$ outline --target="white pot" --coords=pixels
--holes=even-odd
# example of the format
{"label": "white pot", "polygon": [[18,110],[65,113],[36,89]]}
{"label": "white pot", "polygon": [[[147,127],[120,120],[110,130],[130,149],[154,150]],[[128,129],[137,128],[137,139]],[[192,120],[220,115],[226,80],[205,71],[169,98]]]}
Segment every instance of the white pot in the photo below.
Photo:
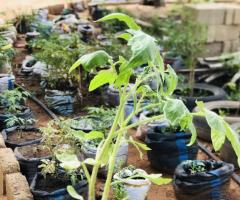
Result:
{"label": "white pot", "polygon": [[129,200],[145,200],[146,198],[151,185],[151,182],[147,179],[131,179],[125,180],[127,179],[121,179],[116,173],[113,178],[122,182],[123,184],[124,189],[126,192]]}

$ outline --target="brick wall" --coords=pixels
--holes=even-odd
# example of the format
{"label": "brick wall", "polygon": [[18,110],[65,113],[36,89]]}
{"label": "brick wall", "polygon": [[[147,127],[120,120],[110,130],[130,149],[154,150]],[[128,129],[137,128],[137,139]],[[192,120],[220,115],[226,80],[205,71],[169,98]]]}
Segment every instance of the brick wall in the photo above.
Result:
{"label": "brick wall", "polygon": [[202,4],[186,5],[186,8],[192,12],[195,20],[199,22],[207,25],[207,39],[206,50],[203,56],[212,56],[219,55],[223,53],[234,52],[240,50],[240,4],[214,3],[204,3]]}

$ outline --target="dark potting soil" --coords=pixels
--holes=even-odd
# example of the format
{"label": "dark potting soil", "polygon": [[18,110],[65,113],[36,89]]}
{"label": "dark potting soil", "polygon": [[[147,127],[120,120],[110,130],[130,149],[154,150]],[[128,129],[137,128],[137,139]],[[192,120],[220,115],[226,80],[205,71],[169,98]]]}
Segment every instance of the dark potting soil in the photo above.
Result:
{"label": "dark potting soil", "polygon": [[38,145],[28,145],[30,146],[26,146],[19,148],[19,152],[26,158],[41,158],[48,157],[50,155],[50,151],[46,148],[42,147],[44,146]]}
{"label": "dark potting soil", "polygon": [[59,189],[65,188],[69,185],[71,185],[71,181],[66,181],[66,180],[64,181],[60,179],[57,179],[53,177],[47,177],[45,180],[43,177],[39,179],[36,185],[36,190],[45,191],[50,193]]}
{"label": "dark potting soil", "polygon": [[17,130],[19,131],[15,131],[9,134],[7,140],[11,143],[24,143],[24,142],[36,140],[42,137],[41,133],[33,131],[25,131]]}
{"label": "dark potting soil", "polygon": [[[201,97],[212,96],[213,94],[213,93],[207,90],[199,89],[198,88],[194,88],[192,97]],[[184,88],[182,89],[176,89],[174,92],[175,95],[184,96],[192,96],[190,95],[191,93],[191,88]]]}
{"label": "dark potting soil", "polygon": [[233,108],[219,108],[211,110],[219,115],[224,116],[234,116],[239,117],[240,115],[240,107],[239,109]]}

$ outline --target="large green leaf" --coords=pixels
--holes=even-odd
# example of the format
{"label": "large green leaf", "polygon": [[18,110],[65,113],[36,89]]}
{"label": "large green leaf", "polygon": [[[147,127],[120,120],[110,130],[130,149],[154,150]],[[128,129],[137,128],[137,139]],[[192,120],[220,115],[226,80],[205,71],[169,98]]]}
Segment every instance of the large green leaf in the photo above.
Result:
{"label": "large green leaf", "polygon": [[92,131],[89,133],[85,134],[85,139],[88,139],[89,140],[101,138],[102,140],[104,138],[104,134],[102,132],[96,131]]}
{"label": "large green leaf", "polygon": [[67,185],[67,190],[71,197],[73,197],[75,199],[80,200],[84,200],[84,198],[80,195],[78,194],[74,188],[74,187],[69,185],[68,187]]}
{"label": "large green leaf", "polygon": [[129,40],[127,45],[131,46],[132,54],[127,66],[133,68],[150,62],[154,65],[160,67],[162,72],[164,71],[163,67],[164,67],[162,58],[161,57],[160,52],[158,48],[154,38],[147,34],[139,30],[140,31],[135,31],[131,30],[130,32],[133,36]]}
{"label": "large green leaf", "polygon": [[116,80],[117,76],[116,72],[115,72],[111,69],[107,70],[103,70],[101,71],[91,80],[89,88],[89,91],[92,91],[98,88],[103,85],[108,83],[111,84]]}
{"label": "large green leaf", "polygon": [[88,71],[88,72],[97,67],[99,67],[103,66],[107,64],[109,59],[111,59],[111,55],[110,57],[105,51],[101,50],[98,51],[84,55],[73,64],[69,70],[69,74],[70,73],[74,70],[81,65],[83,66],[84,70]]}
{"label": "large green leaf", "polygon": [[136,30],[140,30],[141,28],[135,23],[134,19],[125,14],[121,13],[112,13],[108,15],[103,17],[104,18],[99,19],[98,22],[100,22],[116,19],[120,21],[122,21],[131,29]]}
{"label": "large green leaf", "polygon": [[70,171],[73,170],[74,170],[80,167],[81,166],[81,162],[79,161],[77,156],[75,154],[71,153],[70,153],[64,152],[66,153],[62,153],[56,154],[56,158],[61,162],[60,166],[65,169]]}

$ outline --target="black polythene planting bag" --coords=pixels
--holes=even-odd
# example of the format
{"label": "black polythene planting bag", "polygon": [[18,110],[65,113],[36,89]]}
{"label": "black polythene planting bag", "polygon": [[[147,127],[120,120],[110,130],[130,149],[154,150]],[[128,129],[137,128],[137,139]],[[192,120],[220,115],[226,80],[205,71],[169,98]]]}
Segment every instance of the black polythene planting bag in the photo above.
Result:
{"label": "black polythene planting bag", "polygon": [[148,159],[150,162],[152,167],[158,170],[171,174],[173,174],[176,167],[179,164],[183,161],[188,160],[196,159],[198,148],[197,144],[194,144],[190,146],[186,145],[189,144],[191,138],[191,134],[183,132],[169,133],[165,134],[150,130],[147,134],[145,142],[147,145],[151,150],[147,151]]}
{"label": "black polythene planting bag", "polygon": [[[69,194],[66,187],[67,187],[68,184],[65,186],[58,188],[60,189],[55,189],[50,191],[46,191],[39,189],[38,188],[44,178],[43,177],[40,173],[37,173],[34,177],[31,183],[30,188],[35,200],[75,200]],[[78,194],[80,194],[85,199],[87,199],[88,191],[88,184],[86,180],[82,180],[81,182],[77,183],[74,187]],[[55,184],[60,184],[64,181],[61,179],[56,179],[55,182]],[[47,184],[49,184],[48,180],[44,182]]]}
{"label": "black polythene planting bag", "polygon": [[[174,178],[174,183],[173,181],[176,196],[178,200],[229,200],[227,193],[229,186],[229,181],[234,170],[234,165],[220,161],[204,160],[199,161],[202,162],[206,165],[207,171],[203,172],[198,172],[192,175],[189,171],[189,165],[184,162],[179,165],[178,166],[175,171]],[[192,162],[200,162],[196,160]]]}

